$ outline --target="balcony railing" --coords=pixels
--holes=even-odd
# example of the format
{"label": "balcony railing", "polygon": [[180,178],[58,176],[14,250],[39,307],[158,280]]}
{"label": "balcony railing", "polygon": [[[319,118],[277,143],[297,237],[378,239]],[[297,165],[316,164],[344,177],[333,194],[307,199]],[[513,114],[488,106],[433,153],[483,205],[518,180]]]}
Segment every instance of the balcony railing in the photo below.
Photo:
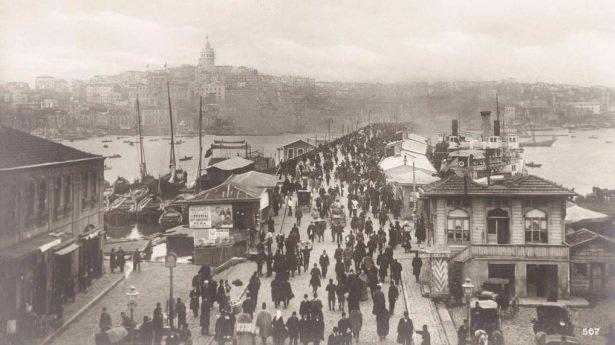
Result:
{"label": "balcony railing", "polygon": [[492,245],[480,244],[478,245],[470,245],[453,257],[453,260],[459,262],[465,262],[473,258],[485,258],[489,257],[496,258],[518,258],[516,259],[531,258],[560,259],[567,259],[569,254],[569,247],[562,245],[542,245],[538,244],[516,245],[504,244]]}

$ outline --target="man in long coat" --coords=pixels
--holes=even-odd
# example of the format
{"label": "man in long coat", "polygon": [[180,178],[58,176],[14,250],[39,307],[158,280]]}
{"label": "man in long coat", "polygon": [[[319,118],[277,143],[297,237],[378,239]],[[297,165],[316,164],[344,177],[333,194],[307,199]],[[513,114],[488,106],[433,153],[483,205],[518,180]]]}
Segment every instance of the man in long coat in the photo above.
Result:
{"label": "man in long coat", "polygon": [[299,324],[300,322],[296,315],[297,315],[295,311],[293,311],[292,316],[287,320],[286,325],[287,330],[289,339],[289,345],[297,345],[299,340],[300,326]]}
{"label": "man in long coat", "polygon": [[360,332],[362,327],[363,320],[361,311],[358,309],[354,309],[350,311],[349,319],[351,324],[351,329],[353,337],[358,341]]}
{"label": "man in long coat", "polygon": [[377,284],[376,290],[373,295],[373,305],[372,314],[377,315],[381,313],[382,311],[386,309],[384,293],[381,290],[381,286]]}
{"label": "man in long coat", "polygon": [[272,328],[272,317],[270,313],[266,311],[266,303],[262,303],[262,310],[258,314],[256,320],[256,326],[259,331],[259,335],[261,338],[263,345],[266,345],[267,339],[271,334]]}
{"label": "man in long coat", "polygon": [[211,304],[210,300],[207,298],[203,298],[201,304],[201,313],[200,320],[201,334],[204,335],[209,335],[210,318]]}
{"label": "man in long coat", "polygon": [[422,260],[418,255],[418,251],[415,255],[415,256],[412,261],[413,273],[416,279],[416,282],[419,282],[419,278],[422,265]]}
{"label": "man in long coat", "polygon": [[404,345],[412,345],[412,337],[414,332],[413,323],[409,316],[406,310],[403,317],[399,321],[397,329],[397,343]]}

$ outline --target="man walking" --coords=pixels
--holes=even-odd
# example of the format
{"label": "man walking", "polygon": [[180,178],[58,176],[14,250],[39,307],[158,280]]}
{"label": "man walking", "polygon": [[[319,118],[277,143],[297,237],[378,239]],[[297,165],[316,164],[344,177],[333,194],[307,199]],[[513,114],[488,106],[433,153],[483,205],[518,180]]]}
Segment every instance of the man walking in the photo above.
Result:
{"label": "man walking", "polygon": [[398,324],[397,331],[398,335],[397,336],[397,343],[404,345],[412,345],[412,337],[414,332],[413,323],[409,316],[407,311],[405,311],[403,316],[400,320]]}
{"label": "man walking", "polygon": [[399,296],[399,291],[396,285],[390,285],[388,292],[389,305],[389,309],[391,316],[392,314],[393,316],[396,302]]}
{"label": "man walking", "polygon": [[320,257],[319,259],[319,263],[321,267],[322,277],[325,278],[326,278],[326,276],[330,262],[329,258],[325,250],[323,250],[323,252]]}
{"label": "man walking", "polygon": [[328,306],[330,311],[334,311],[335,309],[335,303],[337,287],[333,282],[333,279],[329,279],[329,283],[326,287],[326,290],[328,298]]}
{"label": "man walking", "polygon": [[139,250],[137,248],[133,254],[132,261],[133,259],[133,271],[136,272],[140,272],[141,254]]}
{"label": "man walking", "polygon": [[256,321],[256,327],[258,328],[261,339],[263,345],[266,345],[267,339],[269,337],[272,330],[272,317],[270,313],[266,311],[266,303],[262,303],[262,310],[258,313]]}
{"label": "man walking", "polygon": [[413,273],[416,279],[417,284],[419,282],[419,278],[422,265],[422,259],[419,257],[418,252],[415,255],[415,256],[412,261]]}

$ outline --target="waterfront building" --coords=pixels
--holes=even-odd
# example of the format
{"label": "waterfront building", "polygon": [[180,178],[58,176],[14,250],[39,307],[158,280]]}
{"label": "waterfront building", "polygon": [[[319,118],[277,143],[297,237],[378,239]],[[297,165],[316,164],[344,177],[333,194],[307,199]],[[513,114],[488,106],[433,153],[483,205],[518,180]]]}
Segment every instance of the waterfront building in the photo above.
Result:
{"label": "waterfront building", "polygon": [[[87,153],[7,127],[0,126],[0,185],[4,186],[0,190],[0,306],[0,324],[6,325],[7,320],[17,320],[30,308],[39,315],[49,314],[57,303],[62,303],[71,295],[70,286],[74,287],[73,292],[85,289],[93,280],[103,274],[102,240],[103,219],[102,206],[104,157]],[[0,334],[7,328],[1,327]]]}
{"label": "waterfront building", "polygon": [[90,84],[86,86],[85,90],[85,94],[86,102],[96,104],[103,104],[107,105],[116,104],[122,99],[122,97],[119,85],[115,84],[107,83],[102,84]]}
{"label": "waterfront building", "polygon": [[601,103],[596,101],[580,101],[578,102],[571,102],[568,104],[574,108],[574,109],[580,111],[582,115],[585,110],[585,114],[596,115],[601,113]]}
{"label": "waterfront building", "polygon": [[303,140],[296,140],[277,149],[278,151],[278,156],[279,162],[281,162],[292,159],[303,154],[315,149],[315,146]]}
{"label": "waterfront building", "polygon": [[435,248],[431,262],[431,288],[434,293],[447,293],[450,282],[469,278],[478,286],[489,278],[509,279],[508,290],[521,297],[546,297],[554,293],[561,299],[570,295],[569,278],[569,249],[565,242],[565,220],[566,200],[576,194],[554,183],[536,176],[519,174],[499,179],[491,179],[489,183],[481,184],[469,178],[454,174],[424,187],[424,206],[422,214],[428,226],[428,235]]}

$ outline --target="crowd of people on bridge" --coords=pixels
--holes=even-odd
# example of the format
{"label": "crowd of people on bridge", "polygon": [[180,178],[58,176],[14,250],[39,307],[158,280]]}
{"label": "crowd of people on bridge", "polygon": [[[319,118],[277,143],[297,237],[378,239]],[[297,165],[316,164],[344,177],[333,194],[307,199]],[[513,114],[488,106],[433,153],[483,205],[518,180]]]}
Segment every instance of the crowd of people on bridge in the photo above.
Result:
{"label": "crowd of people on bridge", "polygon": [[[214,304],[218,305],[218,316],[213,326],[213,338],[220,344],[231,342],[235,336],[238,344],[253,344],[256,336],[265,345],[270,337],[275,345],[289,344],[318,345],[326,340],[328,345],[347,345],[359,340],[364,318],[360,303],[371,298],[373,303],[371,311],[376,320],[376,333],[381,341],[388,337],[390,318],[396,314],[396,305],[401,293],[402,266],[393,253],[400,246],[408,253],[411,249],[411,234],[407,223],[400,224],[399,218],[401,202],[386,183],[385,176],[377,164],[386,144],[395,133],[394,125],[378,124],[356,131],[294,159],[281,163],[280,174],[285,179],[280,188],[276,187],[273,194],[273,213],[278,214],[282,209],[290,217],[294,216],[297,221],[288,234],[276,232],[274,218],[269,218],[259,232],[253,230],[249,240],[256,250],[255,258],[256,270],[248,282],[243,300],[239,306],[233,305],[229,299],[230,286],[224,281],[215,282],[211,270],[203,269],[194,277],[189,298],[189,306],[194,318],[199,318],[202,335],[209,335],[212,329],[210,322]],[[167,304],[169,315],[177,316],[179,332],[173,332],[167,337],[166,344],[191,342],[186,321],[186,307],[179,299],[174,303]],[[430,333],[425,324],[420,331],[415,329],[407,310],[399,320],[397,330],[397,343],[411,344],[414,333],[422,335],[422,345],[430,344]],[[160,303],[154,311],[152,320],[146,317],[141,328],[149,322],[144,335],[139,338],[144,344],[160,344],[162,337],[162,313]],[[295,296],[290,280],[301,273],[309,275],[310,294],[304,294],[298,311],[286,310]],[[337,247],[333,253],[312,253],[316,243],[325,241],[325,219],[333,214],[343,215],[344,223],[331,223],[331,240]],[[297,202],[297,191],[311,191],[312,220],[307,227],[307,237],[302,239],[299,228],[304,215]],[[329,334],[325,335],[325,321],[324,304],[320,296],[326,296],[328,310],[338,312],[340,316]],[[266,296],[259,296],[262,278],[271,280],[271,303],[259,301]],[[413,273],[418,281],[423,262],[417,253],[412,262]],[[424,234],[416,232],[417,240],[424,240]],[[345,219],[349,219],[349,228],[344,227]],[[273,314],[267,309],[273,306],[276,310]],[[348,198],[344,206],[341,197]],[[388,289],[384,292],[383,284],[388,284]]]}

